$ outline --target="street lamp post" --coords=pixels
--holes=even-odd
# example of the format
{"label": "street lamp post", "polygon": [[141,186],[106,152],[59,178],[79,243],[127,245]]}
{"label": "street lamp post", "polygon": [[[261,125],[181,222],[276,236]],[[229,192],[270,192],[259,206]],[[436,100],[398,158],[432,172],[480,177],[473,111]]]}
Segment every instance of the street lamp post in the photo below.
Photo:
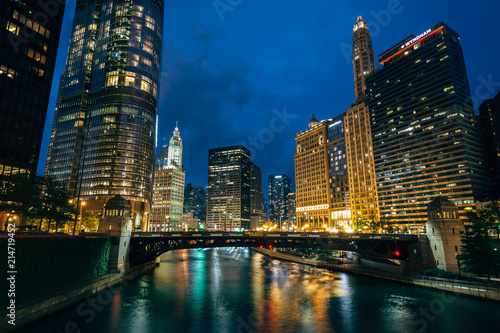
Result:
{"label": "street lamp post", "polygon": [[[85,201],[79,202],[79,197],[77,200],[77,205],[75,214],[75,218],[73,227],[73,231],[72,234],[75,235],[76,228],[77,222],[78,221],[80,220],[81,222],[82,209],[85,204]],[[78,214],[78,206],[80,203],[80,214]]]}

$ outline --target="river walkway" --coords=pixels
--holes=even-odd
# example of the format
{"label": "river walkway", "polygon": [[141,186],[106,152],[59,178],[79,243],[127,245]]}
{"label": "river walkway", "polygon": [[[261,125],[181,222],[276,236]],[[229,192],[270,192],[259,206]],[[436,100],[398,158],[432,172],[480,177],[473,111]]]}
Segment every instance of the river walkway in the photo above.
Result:
{"label": "river walkway", "polygon": [[393,281],[436,290],[473,297],[496,302],[500,302],[500,288],[484,283],[460,280],[448,279],[391,272],[387,272],[370,268],[353,262],[353,261],[334,263],[321,260],[303,258],[293,255],[272,250],[256,248],[251,249],[265,255],[277,259],[289,261],[337,271],[384,279]]}

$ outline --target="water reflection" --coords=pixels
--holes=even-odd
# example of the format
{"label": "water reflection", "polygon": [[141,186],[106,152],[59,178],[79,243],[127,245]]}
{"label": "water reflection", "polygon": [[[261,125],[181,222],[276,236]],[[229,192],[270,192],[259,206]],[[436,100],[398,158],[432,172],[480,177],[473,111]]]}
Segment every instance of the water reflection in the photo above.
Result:
{"label": "water reflection", "polygon": [[[87,317],[78,316],[76,305],[34,325],[23,331],[30,332],[64,332],[67,321],[74,321],[83,332],[139,332],[143,333],[164,332],[221,333],[294,332],[418,332],[425,328],[426,333],[447,331],[462,332],[474,331],[479,321],[483,329],[497,327],[495,318],[500,318],[500,305],[465,298],[443,299],[440,293],[418,288],[394,284],[380,280],[359,277],[271,259],[247,249],[222,248],[218,249],[197,249],[169,252],[162,256],[161,265],[152,272],[133,281],[110,297],[92,321],[86,322]],[[426,321],[420,311],[439,301],[444,306],[437,315]]]}

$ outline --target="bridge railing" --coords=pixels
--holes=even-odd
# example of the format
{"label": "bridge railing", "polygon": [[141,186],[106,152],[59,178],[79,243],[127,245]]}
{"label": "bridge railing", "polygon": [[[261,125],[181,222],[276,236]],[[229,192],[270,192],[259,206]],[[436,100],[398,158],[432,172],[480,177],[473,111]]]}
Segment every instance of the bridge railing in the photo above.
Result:
{"label": "bridge railing", "polygon": [[397,240],[414,241],[419,239],[416,235],[390,234],[382,234],[348,233],[326,233],[304,232],[229,232],[225,231],[203,232],[184,232],[178,231],[176,232],[132,232],[132,237],[165,237],[174,238],[178,237],[185,238],[194,238],[198,237],[202,238],[211,237],[239,237],[248,238],[255,237],[278,238],[314,238],[351,239],[355,240],[362,239],[385,240]]}
{"label": "bridge railing", "polygon": [[460,293],[465,293],[473,295],[481,295],[493,299],[500,299],[500,288],[496,286],[485,283],[478,282],[465,280],[448,279],[436,277],[422,276],[418,275],[416,276],[412,276],[413,283],[420,284],[426,286],[430,286],[457,292]]}

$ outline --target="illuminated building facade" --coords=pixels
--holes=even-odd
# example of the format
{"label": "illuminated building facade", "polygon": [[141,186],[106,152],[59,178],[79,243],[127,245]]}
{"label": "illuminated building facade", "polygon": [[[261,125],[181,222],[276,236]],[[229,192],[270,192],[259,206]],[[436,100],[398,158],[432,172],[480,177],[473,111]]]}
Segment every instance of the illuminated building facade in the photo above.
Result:
{"label": "illuminated building facade", "polygon": [[352,221],[358,224],[357,227],[361,227],[359,223],[369,223],[380,219],[379,212],[373,149],[371,131],[369,109],[365,102],[361,102],[353,105],[347,112],[344,119],[345,125],[345,140],[346,144],[349,185],[349,194],[351,206]]}
{"label": "illuminated building facade", "polygon": [[375,70],[374,55],[369,30],[365,21],[359,16],[353,28],[353,60],[352,58],[356,102],[344,113],[334,118],[318,122],[314,117],[309,124],[309,129],[296,137],[297,149],[295,156],[296,180],[296,218],[301,226],[307,225],[312,228],[320,228],[324,225],[331,228],[349,229],[353,226],[360,228],[361,224],[379,220],[379,213],[369,110],[365,102],[365,79]]}
{"label": "illuminated building facade", "polygon": [[0,89],[1,93],[0,102],[0,176],[0,187],[11,175],[20,174],[35,174],[38,162],[49,99],[65,4],[56,3],[48,13],[42,2],[34,1],[18,1],[8,0],[0,2]]}
{"label": "illuminated building facade", "polygon": [[[184,191],[185,173],[182,166],[182,152],[183,148],[182,141],[178,127],[176,127],[171,138],[167,149],[163,147],[160,159],[161,163],[157,167],[154,172],[153,199],[150,222],[148,228],[151,231],[178,231],[182,230],[182,222],[184,198]],[[164,156],[168,150],[167,159]]]}
{"label": "illuminated building facade", "polygon": [[353,31],[353,42],[352,46],[353,60],[352,58],[354,76],[355,94],[356,102],[364,98],[366,88],[365,79],[369,74],[375,71],[375,64],[373,47],[368,26],[361,16],[358,16],[357,21],[354,26]]}
{"label": "illuminated building facade", "polygon": [[487,173],[490,183],[490,198],[494,200],[500,200],[500,91],[494,98],[485,100],[479,107],[479,111],[480,131],[483,139],[482,141]]}
{"label": "illuminated building facade", "polygon": [[483,198],[488,187],[485,180],[485,173],[462,51],[457,33],[441,22],[417,36],[411,36],[379,55],[383,68],[366,78],[367,102],[369,106],[378,194],[381,220],[397,223],[425,223],[427,218],[426,205],[436,196],[445,195],[457,205],[463,215],[464,208]]}
{"label": "illuminated building facade", "polygon": [[330,218],[334,227],[343,226],[347,227],[351,222],[352,217],[351,206],[351,198],[349,190],[349,183],[350,179],[348,169],[349,152],[346,142],[346,123],[345,113],[327,121],[327,133],[328,137],[327,150],[327,159],[329,167],[330,199],[329,198],[330,212]]}
{"label": "illuminated building facade", "polygon": [[145,229],[147,222],[146,216],[150,209],[155,152],[155,146],[158,88],[160,72],[164,2],[160,0],[78,0],[76,5],[60,102],[55,123],[55,132],[51,144],[51,163],[48,174],[58,180],[64,182],[78,200],[85,200],[88,204],[84,207],[91,213],[97,214],[109,198],[119,194],[132,201],[133,223]]}
{"label": "illuminated building facade", "polygon": [[282,222],[286,221],[288,213],[287,200],[287,196],[291,191],[291,180],[289,176],[284,174],[269,174],[268,177],[268,187],[269,219],[277,224],[281,227]]}
{"label": "illuminated building facade", "polygon": [[250,151],[241,145],[210,149],[209,154],[207,195],[207,230],[250,230],[251,200],[251,170]]}
{"label": "illuminated building facade", "polygon": [[322,229],[324,224],[327,227],[348,226],[351,221],[347,163],[347,156],[344,132],[344,114],[319,123],[314,116],[309,123],[309,129],[296,135],[297,148],[294,155],[296,184],[296,218],[299,230],[303,229]]}

